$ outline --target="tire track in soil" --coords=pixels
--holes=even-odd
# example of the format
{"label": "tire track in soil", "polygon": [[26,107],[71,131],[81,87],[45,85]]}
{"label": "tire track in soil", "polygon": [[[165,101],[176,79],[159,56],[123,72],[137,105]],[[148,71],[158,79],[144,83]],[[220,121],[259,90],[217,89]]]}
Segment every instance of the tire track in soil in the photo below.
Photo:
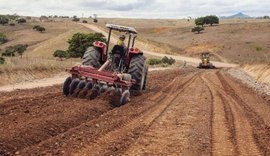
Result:
{"label": "tire track in soil", "polygon": [[[257,114],[259,113],[254,111],[256,110],[255,109],[250,107],[251,104],[252,106],[252,102],[247,103],[244,99],[239,96],[233,88],[237,86],[238,87],[234,80],[224,76],[224,73],[220,72],[216,74],[220,80],[225,92],[230,96],[235,103],[235,107],[236,111],[240,112],[243,118],[244,117],[245,119],[244,124],[246,124],[249,126],[247,131],[247,129],[243,129],[243,132],[239,132],[241,135],[243,147],[247,145],[246,139],[253,140],[254,144],[257,146],[258,150],[255,149],[251,151],[252,153],[253,151],[255,155],[261,154],[266,155],[270,155],[270,127],[266,124],[262,118],[262,116],[266,114],[266,113]],[[264,106],[268,105],[266,101],[262,102],[265,99],[261,98],[261,103],[257,103],[257,107],[261,107],[261,105],[265,105]],[[249,132],[249,136],[243,136],[246,132]],[[239,126],[243,125],[243,123],[239,122],[241,124],[237,126]],[[250,96],[250,95],[243,94],[245,95],[243,96]],[[251,94],[251,96],[256,96],[257,95]],[[241,88],[243,90],[247,88]],[[251,147],[247,147],[245,148],[249,148]],[[250,153],[246,154],[250,155]],[[269,120],[269,115],[268,118]]]}
{"label": "tire track in soil", "polygon": [[[123,155],[172,155],[170,154],[179,155],[209,155],[210,151],[210,122],[210,117],[210,113],[209,109],[210,105],[207,105],[209,98],[207,98],[209,94],[206,92],[204,92],[204,86],[198,86],[202,82],[196,74],[193,79],[186,87],[178,89],[178,91],[174,93],[175,98],[170,102],[166,108],[152,123],[145,131],[142,131],[140,136],[128,149]],[[197,96],[193,97],[194,93]],[[206,104],[206,106],[202,105]]]}
{"label": "tire track in soil", "polygon": [[[62,135],[69,136],[73,137],[62,138],[58,136],[47,141],[42,142],[36,146],[30,147],[23,150],[22,153],[40,153],[40,151],[48,152],[52,154],[58,154],[64,152],[71,153],[76,151],[82,148],[86,145],[91,144],[96,140],[106,134],[117,130],[126,125],[130,122],[133,121],[147,112],[154,107],[156,107],[157,103],[149,102],[145,102],[144,105],[139,105],[132,102],[126,105],[119,108],[114,109],[102,115],[102,117],[93,120],[77,127],[71,129],[66,133]],[[145,100],[138,97],[136,102]],[[57,142],[57,148],[53,147],[55,142]],[[142,97],[144,97],[148,99],[147,95]],[[121,114],[121,118],[119,118],[119,114]],[[77,132],[83,132],[83,134],[79,133]],[[166,96],[169,93],[165,93]]]}
{"label": "tire track in soil", "polygon": [[[140,134],[150,127],[156,120],[158,118],[163,114],[176,98],[179,94],[187,88],[196,78],[196,74],[195,74],[187,81],[181,85],[176,85],[174,84],[179,84],[179,77],[175,78],[168,86],[166,86],[164,90],[166,90],[167,94],[166,96],[162,96],[159,98],[154,98],[159,102],[153,101],[152,102],[159,105],[153,105],[153,107],[147,109],[142,113],[138,114],[135,118],[128,118],[123,125],[119,126],[115,129],[105,134],[99,138],[95,141],[95,144],[89,146],[82,150],[78,153],[75,155],[86,155],[90,154],[94,155],[98,154],[107,155],[117,155],[124,152],[127,148],[128,147],[126,143],[128,139],[127,134],[135,130],[135,133],[139,133]],[[121,149],[120,151],[118,150],[110,150],[111,146],[111,144],[106,144],[109,142],[119,142],[116,144],[122,144],[120,143],[124,141],[125,143],[125,147],[119,147],[118,145],[117,149]],[[135,138],[133,137],[131,142],[129,143],[132,144],[135,140]],[[104,153],[100,153],[100,151],[108,151]],[[180,91],[176,92],[176,91],[180,89]],[[140,132],[137,132],[139,128]],[[97,153],[93,152],[95,151],[99,152]],[[104,145],[106,145],[105,147],[104,149]],[[121,139],[118,138],[123,138]]]}
{"label": "tire track in soil", "polygon": [[[206,74],[201,76],[202,79],[206,84],[211,94],[212,100],[212,155],[221,155],[226,153],[226,155],[234,155],[236,152],[236,148],[235,150],[233,142],[231,139],[233,137],[231,133],[230,126],[228,126],[228,120],[227,122],[228,117],[226,117],[226,113],[224,103],[220,97],[215,87],[210,81],[207,77],[206,79]],[[211,73],[212,78],[213,77],[214,73]]]}
{"label": "tire track in soil", "polygon": [[217,77],[219,81],[218,85],[213,83],[214,82],[218,82],[218,81],[213,81],[213,76],[209,77],[210,81],[212,78],[212,85],[213,87],[218,93],[219,98],[222,99],[224,105],[225,113],[228,109],[227,113],[232,114],[226,117],[230,128],[229,133],[230,131],[232,137],[231,140],[234,145],[235,149],[233,154],[236,155],[262,155],[261,151],[262,150],[258,148],[258,143],[255,141],[253,133],[252,124],[249,119],[246,115],[244,109],[241,108],[241,106],[245,102],[237,100],[230,94],[234,91],[230,90],[226,90],[225,87],[227,88],[231,88],[231,87],[226,81],[225,83],[225,78],[220,76],[220,70],[215,76]]}

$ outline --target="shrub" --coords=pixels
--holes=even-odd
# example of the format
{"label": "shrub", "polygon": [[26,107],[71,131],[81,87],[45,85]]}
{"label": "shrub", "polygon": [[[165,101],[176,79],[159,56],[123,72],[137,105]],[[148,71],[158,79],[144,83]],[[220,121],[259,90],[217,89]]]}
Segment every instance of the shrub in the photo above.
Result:
{"label": "shrub", "polygon": [[36,30],[38,27],[42,27],[39,25],[34,25],[32,29]]}
{"label": "shrub", "polygon": [[0,24],[4,25],[7,24],[8,24],[9,20],[6,16],[2,15],[0,15]]}
{"label": "shrub", "polygon": [[19,44],[14,46],[15,50],[21,57],[22,58],[23,53],[24,53],[28,46],[27,44],[23,45],[24,44]]}
{"label": "shrub", "polygon": [[203,32],[204,28],[199,26],[195,26],[197,27],[192,28],[192,32],[197,32],[199,34],[202,30]]}
{"label": "shrub", "polygon": [[256,49],[256,51],[262,51],[262,47],[257,46]]}
{"label": "shrub", "polygon": [[15,56],[15,49],[12,47],[8,47],[6,48],[4,53],[2,53],[2,56],[11,57]]}
{"label": "shrub", "polygon": [[89,23],[85,20],[83,20],[82,23]]}
{"label": "shrub", "polygon": [[7,18],[11,20],[15,20],[19,18],[20,17],[16,14],[12,14],[14,15],[6,15]]}
{"label": "shrub", "polygon": [[14,46],[10,46],[6,48],[4,53],[2,53],[2,56],[11,57],[15,56],[16,51],[22,58],[23,53],[24,53],[28,46],[27,44],[23,45],[24,44],[18,44]]}
{"label": "shrub", "polygon": [[35,29],[35,30],[40,32],[41,33],[45,31],[46,29],[44,27],[40,26]]}
{"label": "shrub", "polygon": [[17,20],[17,23],[26,23],[26,19],[22,18],[21,18]]}
{"label": "shrub", "polygon": [[165,55],[162,59],[162,63],[170,65],[172,65],[176,62],[175,59],[171,58],[172,57],[169,58],[166,56]]}
{"label": "shrub", "polygon": [[77,18],[77,16],[73,16],[73,17],[72,21],[76,22],[80,21],[80,18]]}
{"label": "shrub", "polygon": [[62,50],[56,50],[53,54],[54,57],[65,58],[67,57],[67,52]]}
{"label": "shrub", "polygon": [[9,26],[15,26],[15,23],[10,23]]}
{"label": "shrub", "polygon": [[97,19],[93,19],[93,22],[96,23],[99,21]]}
{"label": "shrub", "polygon": [[106,42],[106,39],[105,39],[103,34],[101,33],[88,33],[90,34],[82,33],[77,33],[73,35],[71,39],[68,40],[69,46],[67,52],[69,57],[73,57],[75,58],[82,57],[87,48],[92,45],[94,41],[99,41]]}
{"label": "shrub", "polygon": [[205,17],[200,17],[196,19],[195,20],[195,24],[198,26],[199,25],[203,26],[205,23]]}
{"label": "shrub", "polygon": [[149,59],[148,60],[148,64],[151,65],[157,65],[162,63],[162,60],[160,59],[155,58],[151,58]]}
{"label": "shrub", "polygon": [[5,58],[1,57],[0,58],[0,64],[4,64],[5,62]]}
{"label": "shrub", "polygon": [[6,43],[8,40],[5,34],[1,33],[0,34],[0,44]]}

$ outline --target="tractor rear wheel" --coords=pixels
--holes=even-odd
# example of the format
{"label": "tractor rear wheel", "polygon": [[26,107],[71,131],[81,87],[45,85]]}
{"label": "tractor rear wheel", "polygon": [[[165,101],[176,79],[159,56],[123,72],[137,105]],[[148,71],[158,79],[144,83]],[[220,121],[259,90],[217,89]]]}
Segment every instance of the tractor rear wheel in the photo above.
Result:
{"label": "tractor rear wheel", "polygon": [[84,54],[82,62],[83,65],[88,65],[93,67],[98,68],[101,66],[100,60],[101,56],[101,53],[94,47],[92,46],[88,48]]}
{"label": "tractor rear wheel", "polygon": [[130,64],[128,72],[132,77],[132,79],[136,80],[136,83],[131,86],[131,90],[138,91],[142,91],[145,87],[147,76],[148,69],[146,64],[146,60],[144,56],[142,55],[135,55],[137,56],[133,56],[130,62]]}

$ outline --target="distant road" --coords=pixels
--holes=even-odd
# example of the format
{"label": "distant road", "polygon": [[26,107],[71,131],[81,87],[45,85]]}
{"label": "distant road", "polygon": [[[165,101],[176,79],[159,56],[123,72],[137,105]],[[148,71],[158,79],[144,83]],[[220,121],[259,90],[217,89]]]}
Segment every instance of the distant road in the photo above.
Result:
{"label": "distant road", "polygon": [[[159,53],[151,51],[145,50],[142,49],[145,54],[151,55],[153,56],[162,57],[166,56],[174,58],[175,60],[182,61],[186,61],[186,62],[194,65],[198,65],[201,61],[200,59],[191,57],[186,57],[178,55],[172,55]],[[108,34],[108,33],[100,28],[92,24],[87,24],[79,23],[82,25],[96,32],[98,32],[103,33],[107,38]],[[212,61],[213,64],[217,67],[236,67],[239,65],[235,64],[227,63],[215,61]],[[116,43],[118,39],[118,37],[114,35],[111,36],[111,41],[112,43]],[[139,41],[137,41],[138,43],[142,45],[143,43]]]}

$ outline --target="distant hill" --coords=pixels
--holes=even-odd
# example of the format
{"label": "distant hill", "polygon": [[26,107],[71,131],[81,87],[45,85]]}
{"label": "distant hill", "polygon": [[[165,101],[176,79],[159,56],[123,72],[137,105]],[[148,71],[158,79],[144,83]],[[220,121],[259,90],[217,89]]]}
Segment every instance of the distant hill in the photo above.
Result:
{"label": "distant hill", "polygon": [[223,16],[219,18],[226,18],[230,19],[235,18],[252,18],[248,15],[244,14],[241,12],[238,13],[230,16]]}

